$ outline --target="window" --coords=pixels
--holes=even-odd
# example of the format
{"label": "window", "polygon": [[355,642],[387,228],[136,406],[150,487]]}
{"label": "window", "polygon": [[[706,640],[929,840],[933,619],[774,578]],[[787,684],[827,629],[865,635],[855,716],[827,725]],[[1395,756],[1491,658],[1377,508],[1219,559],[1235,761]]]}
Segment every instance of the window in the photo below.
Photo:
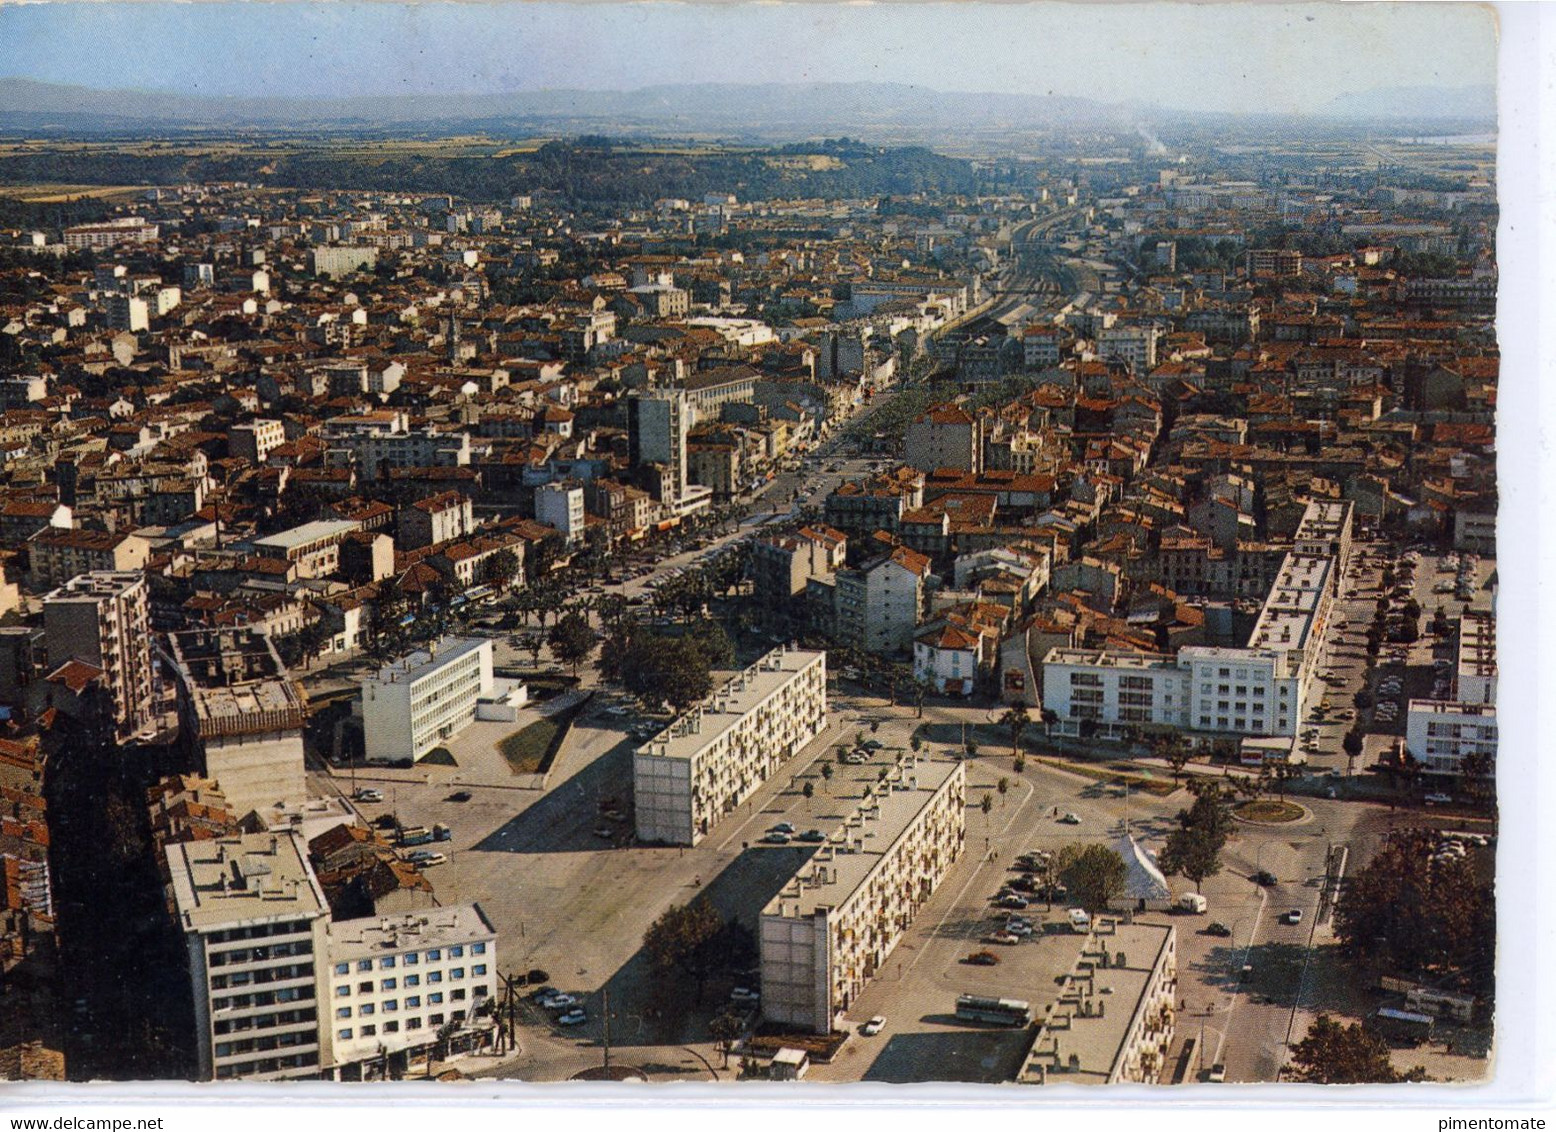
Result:
{"label": "window", "polygon": [[351,987],[348,985],[343,985],[336,988],[335,993],[336,997],[349,997],[351,993]]}
{"label": "window", "polygon": [[334,971],[336,975],[344,975],[349,973],[350,969],[349,963],[339,963],[335,965]]}
{"label": "window", "polygon": [[398,1008],[398,1000],[394,999],[389,999],[382,1002],[381,1006],[384,1012],[395,1012]]}
{"label": "window", "polygon": [[[345,1019],[352,1017],[352,1008],[348,1006],[337,1008],[335,1016],[339,1019]],[[365,1007],[363,1013],[371,1013],[369,1008]]]}
{"label": "window", "polygon": [[353,1036],[353,1030],[350,1028],[344,1028],[337,1031],[337,1037],[341,1040],[350,1040]]}
{"label": "window", "polygon": [[428,1003],[432,1005],[442,1004],[444,1000],[444,996],[441,992],[429,994],[427,998]]}
{"label": "window", "polygon": [[359,960],[357,964],[357,971],[360,972],[368,971],[372,970],[372,962],[369,958],[365,960]]}
{"label": "window", "polygon": [[376,1026],[369,1024],[361,1027],[361,1036],[365,1038],[376,1036]]}
{"label": "window", "polygon": [[361,1016],[370,1016],[375,1013],[375,1009],[374,1005],[370,1003],[360,1005],[359,1012]]}
{"label": "window", "polygon": [[396,1021],[390,1021],[385,1023],[384,1028],[385,1033],[396,1033],[399,1029],[399,1023]]}
{"label": "window", "polygon": [[403,978],[403,985],[408,988],[418,986],[420,982],[420,975],[408,975]]}
{"label": "window", "polygon": [[380,990],[385,991],[391,991],[397,989],[397,983],[395,978],[385,978],[380,981]]}
{"label": "window", "polygon": [[421,999],[419,995],[414,995],[405,997],[405,1004],[408,1009],[415,1009],[420,1007],[421,1003]]}
{"label": "window", "polygon": [[461,958],[464,954],[464,949],[462,945],[457,945],[449,948],[449,954],[450,958]]}
{"label": "window", "polygon": [[429,973],[428,978],[428,982],[434,984],[442,982],[443,976],[441,972],[435,971]]}
{"label": "window", "polygon": [[449,974],[450,978],[454,980],[462,979],[465,975],[465,969],[462,967],[451,968]]}
{"label": "window", "polygon": [[412,952],[402,956],[403,965],[408,966],[418,965],[419,961],[419,954]]}
{"label": "window", "polygon": [[406,1030],[416,1030],[421,1028],[421,1019],[416,1017],[406,1019],[405,1026]]}
{"label": "window", "polygon": [[485,985],[481,985],[473,988],[472,994],[474,998],[479,999],[487,997],[489,993],[489,988]]}
{"label": "window", "polygon": [[438,949],[428,950],[427,957],[428,961],[431,962],[440,960],[442,956],[441,950]]}
{"label": "window", "polygon": [[380,959],[380,969],[393,969],[396,965],[396,960],[394,956],[390,956]]}
{"label": "window", "polygon": [[440,1013],[429,1015],[428,1022],[429,1026],[441,1026],[444,1022],[444,1015]]}
{"label": "window", "polygon": [[485,942],[478,942],[471,945],[471,953],[474,955],[484,955],[487,949]]}
{"label": "window", "polygon": [[358,993],[371,994],[374,988],[372,981],[367,981],[358,984]]}
{"label": "window", "polygon": [[473,976],[484,976],[487,972],[487,966],[483,964],[472,965],[471,971]]}
{"label": "window", "polygon": [[451,1000],[456,1001],[461,1001],[465,999],[466,993],[463,988],[456,988],[451,993]]}

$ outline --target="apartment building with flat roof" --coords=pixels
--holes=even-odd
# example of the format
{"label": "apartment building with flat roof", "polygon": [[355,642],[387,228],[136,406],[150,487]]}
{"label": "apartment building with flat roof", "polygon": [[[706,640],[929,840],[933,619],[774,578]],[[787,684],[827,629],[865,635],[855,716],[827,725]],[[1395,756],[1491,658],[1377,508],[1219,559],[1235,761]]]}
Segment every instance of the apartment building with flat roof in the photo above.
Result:
{"label": "apartment building with flat roof", "polygon": [[[131,736],[151,723],[153,710],[153,683],[148,584],[144,574],[132,571],[96,571],[75,577],[43,598],[45,643],[49,667],[72,687],[83,687],[93,679],[100,679],[112,702],[114,718],[121,738]],[[71,673],[65,666],[86,667]]]}
{"label": "apartment building with flat roof", "polygon": [[390,917],[372,917],[334,922],[327,925],[326,1025],[330,1031],[330,1077],[357,1080],[385,1071],[405,1072],[412,1061],[429,1059],[438,1051],[441,1031],[454,1046],[480,1041],[491,1026],[476,1019],[477,1007],[498,993],[497,932],[478,903],[438,907]]}
{"label": "apartment building with flat roof", "polygon": [[1059,947],[1052,953],[1069,966],[1042,980],[1031,999],[1037,1028],[1016,1079],[1018,1083],[1083,1085],[1128,1083],[1153,1084],[1159,1080],[1174,1033],[1177,986],[1176,929],[1170,925],[1129,922],[1099,916],[1076,950]]}
{"label": "apartment building with flat roof", "polygon": [[366,759],[396,763],[417,761],[474,720],[478,699],[493,690],[493,653],[491,639],[447,637],[382,668],[362,681],[361,699]]}
{"label": "apartment building with flat roof", "polygon": [[300,834],[283,831],[166,844],[164,850],[173,911],[184,937],[194,1006],[198,1077],[205,1080],[314,1078],[328,1059],[328,1048],[320,1042],[316,965],[324,959],[329,908],[310,866]]}
{"label": "apartment building with flat roof", "polygon": [[1458,777],[1465,773],[1467,760],[1472,772],[1485,779],[1494,776],[1498,741],[1496,697],[1498,684],[1494,617],[1489,611],[1466,611],[1460,622],[1453,691],[1451,699],[1411,699],[1406,710],[1405,748],[1427,774]]}
{"label": "apartment building with flat roof", "polygon": [[759,931],[764,1016],[770,1021],[828,1033],[883,965],[923,904],[927,902],[962,851],[965,838],[965,767],[963,762],[910,757],[877,782],[872,775],[858,780],[864,797],[857,808],[761,912]]}
{"label": "apartment building with flat roof", "polygon": [[634,793],[637,836],[644,841],[695,846],[721,816],[737,807],[786,761],[822,733],[826,719],[826,652],[779,647],[721,685],[704,702],[688,710],[638,748],[634,756]]}

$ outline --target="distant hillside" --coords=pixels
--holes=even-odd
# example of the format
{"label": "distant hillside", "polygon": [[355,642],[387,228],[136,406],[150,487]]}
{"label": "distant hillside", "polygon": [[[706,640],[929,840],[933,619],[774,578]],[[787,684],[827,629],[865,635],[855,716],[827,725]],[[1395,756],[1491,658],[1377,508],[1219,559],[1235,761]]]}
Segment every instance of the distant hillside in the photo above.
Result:
{"label": "distant hillside", "polygon": [[1465,120],[1493,124],[1497,115],[1496,90],[1492,84],[1453,88],[1434,86],[1420,86],[1384,88],[1338,96],[1326,104],[1325,113],[1329,116],[1352,119],[1373,119]]}
{"label": "distant hillside", "polygon": [[664,197],[697,198],[708,192],[732,192],[747,200],[793,197],[870,197],[928,192],[940,194],[974,193],[984,184],[971,163],[918,148],[884,148],[838,141],[745,151],[669,152],[631,145],[615,145],[603,140],[548,143],[532,153],[491,156],[439,156],[391,151],[385,156],[341,152],[327,143],[293,153],[244,152],[216,155],[127,151],[106,147],[67,152],[44,151],[0,157],[0,184],[26,184],[51,181],[74,184],[180,184],[188,181],[247,180],[278,187],[448,193],[474,200],[500,200],[518,192],[551,191],[578,202],[645,203]]}
{"label": "distant hillside", "polygon": [[883,129],[948,130],[997,126],[1113,121],[1115,108],[1083,99],[1049,96],[948,93],[903,84],[859,83],[661,85],[630,91],[555,90],[475,95],[364,97],[330,99],[214,98],[133,91],[105,91],[16,79],[0,79],[0,129],[117,130],[154,123],[165,128],[205,126],[443,125],[504,122],[565,132],[717,132],[750,137],[861,136]]}

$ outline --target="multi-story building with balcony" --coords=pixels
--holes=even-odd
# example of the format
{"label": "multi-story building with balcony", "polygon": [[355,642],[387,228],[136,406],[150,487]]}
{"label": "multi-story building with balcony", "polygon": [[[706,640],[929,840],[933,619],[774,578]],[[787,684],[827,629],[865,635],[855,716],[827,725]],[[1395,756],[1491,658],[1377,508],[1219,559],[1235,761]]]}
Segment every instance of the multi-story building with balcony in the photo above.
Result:
{"label": "multi-story building with balcony", "polygon": [[[147,578],[140,572],[97,571],[77,576],[44,598],[45,647],[50,668],[72,687],[83,687],[93,679],[100,679],[112,705],[113,716],[121,739],[137,733],[151,722],[153,710],[153,678]],[[78,671],[61,673],[66,665],[88,666]]]}
{"label": "multi-story building with balcony", "polygon": [[1466,773],[1466,761],[1477,777],[1488,778],[1494,776],[1498,739],[1496,697],[1498,684],[1494,617],[1488,611],[1467,611],[1460,623],[1457,658],[1452,699],[1439,700],[1413,699],[1407,704],[1405,748],[1426,774],[1459,777]]}
{"label": "multi-story building with balcony", "polygon": [[317,966],[324,958],[329,907],[306,857],[306,847],[299,833],[284,831],[172,843],[164,846],[173,910],[185,940],[194,1007],[198,1078],[206,1080],[314,1078],[330,1057],[320,1037]]}
{"label": "multi-story building with balcony", "polygon": [[[863,797],[858,808],[762,911],[759,930],[764,1014],[770,1021],[828,1034],[884,965],[897,943],[959,856],[965,840],[965,767],[961,762],[914,758],[891,770],[879,781],[874,773],[858,778]],[[850,789],[846,780],[832,792]]]}
{"label": "multi-story building with balcony", "polygon": [[1175,1030],[1177,998],[1176,929],[1169,925],[1123,922],[1107,916],[1097,918],[1076,951],[1058,950],[1052,954],[1070,957],[1071,966],[1043,982],[1031,1000],[1038,1027],[1016,1080],[1025,1084],[1155,1084],[1159,1080]]}
{"label": "multi-story building with balcony", "polygon": [[687,711],[637,749],[634,758],[634,793],[637,836],[643,841],[695,846],[724,814],[732,811],[787,761],[823,732],[826,719],[826,652],[777,648],[718,688],[703,703]]}

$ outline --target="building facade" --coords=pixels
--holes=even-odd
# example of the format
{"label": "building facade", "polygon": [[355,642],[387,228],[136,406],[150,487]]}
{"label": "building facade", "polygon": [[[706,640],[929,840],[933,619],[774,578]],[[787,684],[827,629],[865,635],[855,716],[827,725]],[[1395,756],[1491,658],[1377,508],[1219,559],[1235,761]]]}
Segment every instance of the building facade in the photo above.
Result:
{"label": "building facade", "polygon": [[83,662],[101,670],[103,683],[112,701],[114,719],[121,738],[131,736],[150,724],[153,712],[153,681],[148,584],[143,573],[101,571],[80,575],[44,597],[45,648],[50,667],[56,670],[71,661]]}
{"label": "building facade", "polygon": [[419,650],[363,679],[361,698],[366,758],[398,763],[418,760],[469,724],[475,718],[477,700],[493,690],[493,656],[491,639],[444,638],[426,650]]}
{"label": "building facade", "polygon": [[634,757],[634,792],[637,837],[643,841],[695,846],[724,814],[736,808],[787,760],[822,733],[826,719],[826,652],[778,648],[721,686],[702,704],[689,710],[636,750]]}
{"label": "building facade", "polygon": [[[862,804],[762,911],[759,930],[764,1015],[768,1020],[821,1033],[831,1032],[868,983],[882,968],[898,941],[961,853],[965,838],[965,768],[962,762],[911,758],[878,781],[873,773],[852,784],[861,788]],[[848,790],[846,781],[833,791]]]}

